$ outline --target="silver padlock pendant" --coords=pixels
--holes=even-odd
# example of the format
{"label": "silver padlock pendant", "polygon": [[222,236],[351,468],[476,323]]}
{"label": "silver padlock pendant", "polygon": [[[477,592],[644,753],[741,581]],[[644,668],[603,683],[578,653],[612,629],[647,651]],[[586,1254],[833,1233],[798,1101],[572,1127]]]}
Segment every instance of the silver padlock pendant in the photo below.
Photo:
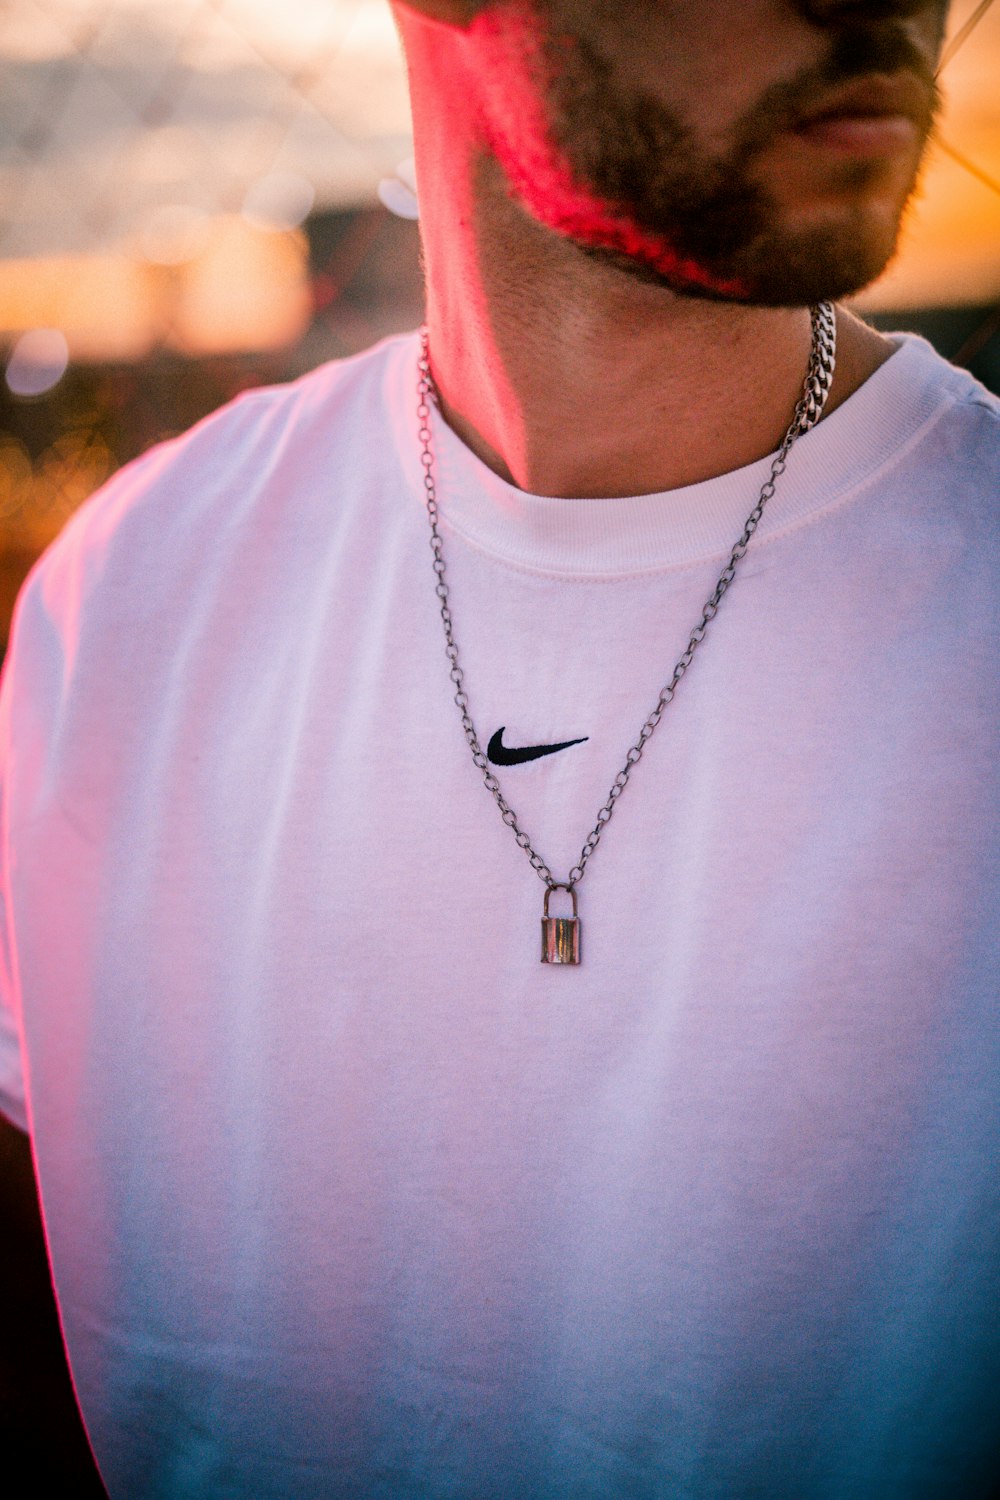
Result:
{"label": "silver padlock pendant", "polygon": [[[543,909],[541,962],[550,964],[579,965],[581,960],[581,926],[577,913],[577,899],[574,887],[567,884],[555,883],[546,887]],[[572,916],[549,916],[549,906],[552,890],[566,890],[571,897],[573,909]]]}

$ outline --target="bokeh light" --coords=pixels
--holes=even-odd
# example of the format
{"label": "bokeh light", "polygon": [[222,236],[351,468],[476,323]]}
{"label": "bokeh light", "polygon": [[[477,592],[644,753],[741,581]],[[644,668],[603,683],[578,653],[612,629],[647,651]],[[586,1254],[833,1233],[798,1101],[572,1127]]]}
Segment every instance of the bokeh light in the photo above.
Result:
{"label": "bokeh light", "polygon": [[316,197],[314,187],[303,174],[286,171],[277,171],[266,174],[251,184],[244,199],[242,214],[252,224],[264,229],[287,230],[297,228],[305,221],[313,207]]}
{"label": "bokeh light", "polygon": [[36,397],[49,391],[62,379],[69,362],[69,348],[65,335],[57,329],[39,328],[23,333],[15,344],[6,367],[6,383],[12,394],[23,397]]}

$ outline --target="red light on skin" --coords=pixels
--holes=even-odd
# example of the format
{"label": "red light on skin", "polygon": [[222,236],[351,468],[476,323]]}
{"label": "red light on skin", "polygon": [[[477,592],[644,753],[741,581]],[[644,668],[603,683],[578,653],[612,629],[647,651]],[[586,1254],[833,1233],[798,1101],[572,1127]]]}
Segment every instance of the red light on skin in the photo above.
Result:
{"label": "red light on skin", "polygon": [[601,198],[577,180],[567,159],[552,140],[549,125],[539,101],[538,81],[547,72],[540,21],[527,7],[505,7],[501,15],[492,9],[480,12],[469,26],[469,36],[481,50],[485,72],[503,83],[490,94],[490,109],[484,123],[489,150],[497,158],[515,195],[536,219],[567,237],[593,247],[620,252],[672,280],[738,299],[748,297],[750,288],[741,280],[719,278],[699,262],[680,254],[667,239],[638,225],[623,207]]}

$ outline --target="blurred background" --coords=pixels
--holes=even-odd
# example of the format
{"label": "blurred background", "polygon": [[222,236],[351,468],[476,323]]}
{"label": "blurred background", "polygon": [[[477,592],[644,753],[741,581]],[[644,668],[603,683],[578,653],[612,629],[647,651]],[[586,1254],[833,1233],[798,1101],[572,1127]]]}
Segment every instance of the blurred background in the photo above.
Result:
{"label": "blurred background", "polygon": [[[35,558],[82,500],[125,460],[180,430],[249,385],[281,381],[420,321],[421,294],[407,96],[396,37],[385,0],[0,0],[0,647],[17,589]],[[993,388],[1000,389],[1000,5],[987,0],[954,0],[941,74],[945,108],[897,261],[857,306],[880,327],[918,330]]]}

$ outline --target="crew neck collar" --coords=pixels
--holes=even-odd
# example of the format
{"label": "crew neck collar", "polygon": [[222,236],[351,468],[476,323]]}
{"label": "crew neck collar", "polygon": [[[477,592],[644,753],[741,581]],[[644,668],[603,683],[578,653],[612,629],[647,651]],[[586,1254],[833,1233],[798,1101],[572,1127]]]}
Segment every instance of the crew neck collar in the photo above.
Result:
{"label": "crew neck collar", "polygon": [[[524,492],[495,474],[463,443],[434,407],[431,421],[438,508],[443,524],[469,544],[515,567],[571,576],[602,577],[683,567],[731,551],[770,471],[773,455],[713,479],[670,491],[622,498],[552,498]],[[923,339],[895,334],[896,351],[846,402],[795,443],[755,536],[754,548],[868,485],[947,406],[951,394],[941,376],[943,362]],[[399,458],[421,505],[424,500],[416,408],[418,334],[397,341],[390,368],[391,408],[404,419],[395,424]]]}

